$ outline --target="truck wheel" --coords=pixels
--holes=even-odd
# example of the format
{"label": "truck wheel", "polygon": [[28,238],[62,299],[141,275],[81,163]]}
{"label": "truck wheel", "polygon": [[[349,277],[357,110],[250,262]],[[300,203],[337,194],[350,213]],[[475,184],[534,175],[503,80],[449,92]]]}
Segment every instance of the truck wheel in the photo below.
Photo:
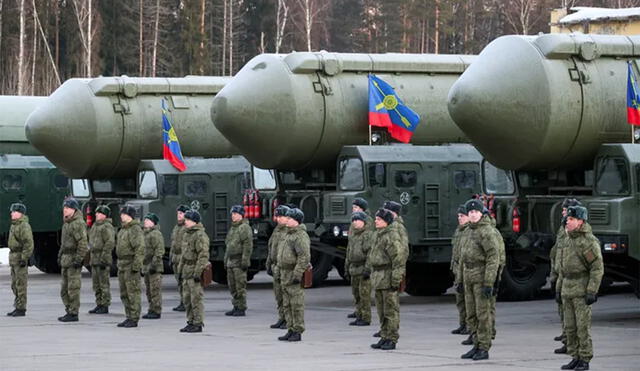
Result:
{"label": "truck wheel", "polygon": [[220,284],[227,285],[227,277],[226,270],[224,267],[224,263],[222,262],[210,262],[212,263],[213,275],[213,281]]}
{"label": "truck wheel", "polygon": [[405,276],[406,284],[405,292],[410,295],[415,296],[438,296],[444,294],[453,283],[453,278],[449,270],[449,264],[407,263],[406,278]]}
{"label": "truck wheel", "polygon": [[36,266],[40,270],[45,273],[60,273],[61,269],[57,262],[57,257],[59,249],[57,242],[57,238],[55,233],[43,234],[38,233],[34,235],[34,250],[31,259],[32,265]]}
{"label": "truck wheel", "polygon": [[345,268],[344,263],[345,263],[344,259],[338,258],[334,258],[333,262],[333,266],[335,267],[339,274],[341,278],[347,282],[351,282],[350,281],[346,276]]}
{"label": "truck wheel", "polygon": [[329,273],[333,267],[333,257],[329,255],[316,250],[311,250],[311,263],[313,267],[312,274],[313,278],[312,283],[312,287],[317,287],[321,285],[326,279]]}
{"label": "truck wheel", "polygon": [[498,300],[509,301],[518,301],[531,300],[539,294],[541,289],[546,283],[550,268],[549,263],[535,258],[532,254],[525,252],[514,252],[506,256],[506,265],[503,272],[498,295]]}

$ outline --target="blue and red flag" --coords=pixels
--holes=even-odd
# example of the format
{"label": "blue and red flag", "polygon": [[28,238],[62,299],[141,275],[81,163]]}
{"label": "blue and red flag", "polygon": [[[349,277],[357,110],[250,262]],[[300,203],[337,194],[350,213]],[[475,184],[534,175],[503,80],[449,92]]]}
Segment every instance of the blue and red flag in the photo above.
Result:
{"label": "blue and red flag", "polygon": [[411,109],[407,107],[389,84],[374,75],[369,74],[369,126],[386,127],[391,136],[397,140],[405,143],[409,142],[420,121],[420,116]]}
{"label": "blue and red flag", "polygon": [[638,94],[639,90],[638,89],[637,81],[635,75],[633,71],[631,62],[628,62],[628,73],[627,96],[627,120],[629,124],[634,125],[640,125],[640,98]]}
{"label": "blue and red flag", "polygon": [[162,101],[162,111],[163,133],[163,158],[169,161],[175,168],[181,172],[186,170],[186,168],[177,136],[173,127],[169,120],[164,99]]}

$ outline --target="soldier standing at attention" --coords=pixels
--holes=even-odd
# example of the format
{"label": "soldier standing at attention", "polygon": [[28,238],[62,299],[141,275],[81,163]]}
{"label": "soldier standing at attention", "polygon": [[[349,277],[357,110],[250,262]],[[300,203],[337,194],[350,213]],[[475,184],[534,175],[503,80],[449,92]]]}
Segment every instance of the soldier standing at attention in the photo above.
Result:
{"label": "soldier standing at attention", "polygon": [[591,305],[597,301],[597,294],[604,272],[603,262],[599,241],[592,233],[591,227],[587,222],[587,209],[581,206],[570,206],[567,211],[566,229],[567,235],[566,243],[558,252],[559,265],[556,295],[560,297],[564,312],[564,329],[566,336],[567,353],[573,357],[568,364],[561,366],[561,369],[589,370],[589,363],[593,356],[592,340],[590,335],[591,319]]}
{"label": "soldier standing at attention", "polygon": [[139,220],[135,219],[136,215],[136,210],[131,206],[126,205],[120,210],[121,226],[122,226],[117,236],[117,245],[116,249],[120,295],[125,310],[126,320],[116,326],[128,328],[137,327],[140,316],[141,308],[141,292],[140,281],[145,249],[144,236]]}
{"label": "soldier standing at attention", "polygon": [[78,313],[80,304],[81,270],[85,256],[88,250],[87,232],[79,204],[74,198],[67,198],[63,204],[63,217],[64,221],[61,233],[61,245],[58,256],[59,263],[61,267],[61,274],[62,278],[61,287],[61,297],[65,307],[66,314],[57,319],[62,322],[74,322],[78,321]]}
{"label": "soldier standing at attention", "polygon": [[144,234],[145,250],[143,263],[144,265],[143,269],[147,300],[149,304],[149,308],[147,313],[141,317],[147,319],[157,319],[161,318],[162,306],[162,274],[164,270],[163,258],[165,249],[163,236],[158,225],[159,219],[157,215],[153,213],[147,213],[144,218]]}
{"label": "soldier standing at attention", "polygon": [[462,246],[459,274],[463,274],[463,278],[467,319],[467,325],[472,332],[472,337],[474,345],[470,351],[462,355],[463,359],[483,360],[489,358],[489,350],[491,346],[492,335],[492,306],[494,286],[499,269],[500,259],[500,245],[502,241],[498,239],[499,234],[495,232],[490,216],[483,214],[484,204],[479,200],[471,198],[465,205],[469,219],[469,240]]}
{"label": "soldier standing at attention", "polygon": [[14,296],[14,311],[7,313],[7,316],[20,317],[25,316],[26,312],[27,296],[28,266],[28,262],[32,254],[34,247],[32,230],[26,213],[26,206],[21,203],[15,203],[10,206],[11,226],[9,231],[8,246],[10,250],[9,257],[9,262],[11,270],[11,286]]}
{"label": "soldier standing at attention", "polygon": [[464,288],[463,277],[459,272],[461,244],[464,244],[468,233],[468,217],[464,205],[460,205],[457,210],[457,214],[458,226],[452,238],[452,256],[450,268],[454,276],[454,286],[456,289],[455,299],[459,315],[459,327],[451,331],[452,334],[460,334],[464,335],[469,334],[466,324],[466,311],[464,297]]}
{"label": "soldier standing at attention", "polygon": [[248,220],[244,219],[244,209],[242,205],[233,205],[230,212],[232,223],[225,240],[226,249],[225,252],[224,263],[227,270],[227,280],[232,299],[233,308],[224,314],[228,316],[245,316],[245,312],[247,308],[246,299],[247,271],[250,265],[251,257],[253,250],[253,232]]}
{"label": "soldier standing at attention", "polygon": [[193,333],[202,332],[204,311],[203,302],[203,288],[200,283],[202,274],[209,260],[209,239],[201,222],[201,216],[196,210],[190,210],[185,213],[185,230],[182,255],[180,261],[179,272],[181,272],[183,285],[183,302],[186,308],[187,324],[180,332]]}
{"label": "soldier standing at attention", "polygon": [[179,205],[176,210],[177,214],[177,222],[173,229],[171,237],[170,258],[174,275],[178,285],[180,301],[179,305],[173,308],[174,311],[186,311],[182,300],[182,293],[183,287],[179,272],[179,265],[182,252],[183,238],[186,227],[184,225],[184,215],[189,209],[189,207],[185,205]]}
{"label": "soldier standing at attention", "polygon": [[279,329],[287,329],[283,305],[282,290],[280,276],[277,264],[277,260],[280,244],[284,239],[287,230],[286,221],[286,213],[290,208],[284,205],[279,205],[274,212],[277,224],[268,241],[268,254],[266,264],[267,273],[273,277],[273,288],[277,306],[278,314],[278,321],[270,326],[270,328]]}
{"label": "soldier standing at attention", "polygon": [[366,326],[370,325],[371,319],[371,290],[370,269],[367,265],[367,259],[373,240],[375,232],[369,229],[366,223],[368,215],[363,212],[359,211],[352,214],[352,222],[349,233],[345,264],[345,271],[350,278],[355,304],[355,308],[356,320],[349,323],[349,325],[356,326]]}
{"label": "soldier standing at attention", "polygon": [[304,322],[304,290],[302,286],[302,281],[303,275],[310,263],[310,240],[305,227],[302,223],[304,219],[304,214],[299,208],[291,208],[286,215],[286,219],[288,228],[282,244],[278,247],[278,261],[277,261],[283,292],[283,304],[288,331],[285,335],[278,337],[278,340],[294,342],[302,340],[301,334],[305,331]]}
{"label": "soldier standing at attention", "polygon": [[111,270],[113,249],[115,248],[115,231],[110,216],[111,212],[108,206],[102,205],[97,207],[95,214],[96,220],[89,231],[89,241],[92,273],[92,282],[96,300],[96,308],[89,310],[89,314],[106,314],[110,311],[108,309],[111,303],[110,282],[110,274]]}

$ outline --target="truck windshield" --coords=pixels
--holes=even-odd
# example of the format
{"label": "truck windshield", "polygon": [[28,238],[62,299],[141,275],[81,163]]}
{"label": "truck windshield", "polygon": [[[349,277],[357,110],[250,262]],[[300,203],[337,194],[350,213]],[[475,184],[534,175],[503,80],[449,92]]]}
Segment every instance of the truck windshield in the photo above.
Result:
{"label": "truck windshield", "polygon": [[87,179],[72,179],[72,195],[75,197],[82,198],[89,197],[90,194],[89,187]]}
{"label": "truck windshield", "polygon": [[361,160],[357,158],[345,158],[340,160],[339,169],[339,181],[340,189],[345,191],[354,190],[362,190],[364,186],[364,179],[363,168]]}
{"label": "truck windshield", "polygon": [[484,161],[483,169],[484,173],[485,193],[490,194],[513,194],[515,191],[515,184],[511,173],[498,168],[486,161]]}
{"label": "truck windshield", "polygon": [[622,158],[603,157],[599,159],[596,172],[596,193],[603,195],[613,195],[628,194],[629,190],[629,179],[626,161]]}
{"label": "truck windshield", "polygon": [[158,194],[158,190],[156,176],[155,172],[147,170],[148,171],[140,171],[138,180],[139,190],[139,194],[141,198],[150,199],[157,198]]}
{"label": "truck windshield", "polygon": [[256,167],[252,167],[253,176],[254,188],[260,190],[272,190],[276,189],[275,173],[273,170],[261,169]]}

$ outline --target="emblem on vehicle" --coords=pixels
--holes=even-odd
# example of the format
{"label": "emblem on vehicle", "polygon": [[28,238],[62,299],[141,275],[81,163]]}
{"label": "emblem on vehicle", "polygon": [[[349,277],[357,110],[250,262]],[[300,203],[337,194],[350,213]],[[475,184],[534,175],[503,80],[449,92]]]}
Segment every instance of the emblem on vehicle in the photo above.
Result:
{"label": "emblem on vehicle", "polygon": [[403,205],[408,205],[410,201],[410,196],[408,192],[402,192],[400,196],[400,203]]}
{"label": "emblem on vehicle", "polygon": [[197,200],[193,200],[190,205],[191,209],[198,211],[200,208],[200,202]]}

